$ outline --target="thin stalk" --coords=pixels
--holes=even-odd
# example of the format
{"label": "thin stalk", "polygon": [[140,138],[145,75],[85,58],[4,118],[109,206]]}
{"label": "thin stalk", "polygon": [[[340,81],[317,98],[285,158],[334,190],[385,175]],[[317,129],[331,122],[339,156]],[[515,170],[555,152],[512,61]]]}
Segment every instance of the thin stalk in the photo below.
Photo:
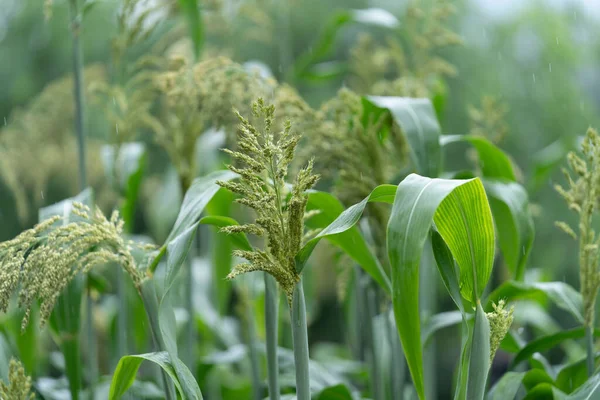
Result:
{"label": "thin stalk", "polygon": [[247,335],[251,374],[253,397],[254,400],[259,400],[263,399],[262,392],[260,373],[259,357],[257,351],[256,328],[254,322],[251,301],[247,301],[246,309],[247,313],[245,318],[247,327]]}
{"label": "thin stalk", "polygon": [[587,361],[587,367],[588,377],[591,377],[593,375],[595,368],[595,360],[594,341],[593,328],[587,324],[585,327],[585,339],[586,343]]}
{"label": "thin stalk", "polygon": [[[82,26],[82,16],[79,11],[78,0],[70,0],[70,4],[71,34],[73,46],[72,58],[73,62],[74,86],[75,118],[75,128],[77,136],[78,148],[79,186],[81,191],[85,189],[87,185],[86,156],[85,134],[84,127],[83,64],[83,52],[80,37]],[[88,286],[86,303],[87,309],[85,324],[87,328],[87,342],[89,351],[88,364],[88,369],[90,381],[89,398],[94,400],[94,386],[97,379],[97,356],[95,346],[96,341],[93,326],[93,300],[90,295],[89,286]]]}
{"label": "thin stalk", "polygon": [[264,273],[265,295],[265,306],[266,344],[267,362],[268,376],[269,396],[270,400],[280,400],[280,393],[278,377],[279,372],[277,355],[278,339],[278,318],[279,298],[276,283],[273,277],[267,273]]}
{"label": "thin stalk", "polygon": [[[192,264],[195,246],[192,246],[184,264],[184,273],[187,278],[185,284],[184,291],[185,301],[184,305],[188,316],[188,320],[184,328],[183,349],[183,360],[190,370],[194,370],[193,366],[194,360],[194,350],[195,336],[193,298],[194,281],[193,277]],[[191,179],[184,176],[180,176],[180,187],[184,197],[191,185]]]}
{"label": "thin stalk", "polygon": [[406,370],[403,351],[395,324],[393,313],[390,315],[386,315],[385,321],[391,352],[391,364],[390,373],[391,393],[392,399],[399,400],[404,399],[404,382]]}
{"label": "thin stalk", "polygon": [[296,396],[297,400],[310,400],[309,356],[308,339],[306,316],[306,308],[302,280],[295,285],[293,294],[291,312],[291,321],[296,378]]}
{"label": "thin stalk", "polygon": [[[159,311],[159,306],[154,281],[151,279],[147,279],[142,285],[140,293],[148,319],[154,344],[158,351],[166,351],[166,346],[161,333],[158,319]],[[166,396],[166,400],[175,400],[176,396],[174,386],[167,376],[166,372],[161,368],[161,374]]]}
{"label": "thin stalk", "polygon": [[374,323],[374,319],[377,314],[377,310],[376,295],[374,289],[368,286],[365,288],[367,301],[366,314],[366,321],[367,329],[366,331],[370,355],[368,360],[370,368],[371,393],[374,400],[384,400],[384,389],[381,384],[381,375],[380,366],[377,359],[376,344],[377,338],[375,336],[373,327]]}

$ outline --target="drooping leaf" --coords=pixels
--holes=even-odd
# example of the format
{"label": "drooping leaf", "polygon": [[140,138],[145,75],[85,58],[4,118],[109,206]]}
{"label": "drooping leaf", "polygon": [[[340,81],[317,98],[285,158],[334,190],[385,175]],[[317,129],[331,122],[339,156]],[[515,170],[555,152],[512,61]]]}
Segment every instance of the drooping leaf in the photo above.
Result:
{"label": "drooping leaf", "polygon": [[583,306],[581,294],[569,285],[563,282],[548,282],[528,283],[512,281],[507,281],[490,293],[486,302],[486,308],[490,308],[492,303],[504,299],[508,301],[513,301],[523,299],[542,301],[548,299],[562,309],[567,311],[577,319],[581,323],[583,323]]}
{"label": "drooping leaf", "polygon": [[[549,350],[560,344],[566,340],[583,338],[585,334],[583,327],[580,327],[558,332],[554,334],[543,336],[535,339],[525,345],[516,355],[512,363],[513,367],[533,356],[535,353]],[[594,337],[600,337],[600,331],[594,330]]]}
{"label": "drooping leaf", "polygon": [[429,99],[380,96],[365,96],[363,100],[364,117],[368,118],[372,112],[375,116],[386,110],[391,114],[394,122],[401,130],[408,144],[410,155],[417,173],[424,176],[437,177],[441,171],[441,154],[440,141],[441,129],[438,122],[433,105]]}
{"label": "drooping leaf", "polygon": [[380,185],[372,191],[367,198],[345,210],[339,201],[332,195],[322,192],[314,192],[309,194],[307,210],[322,210],[320,214],[308,220],[313,228],[325,227],[320,233],[306,243],[296,257],[296,271],[301,272],[315,247],[321,239],[325,238],[341,248],[359,264],[387,293],[391,295],[391,286],[389,280],[377,258],[371,252],[355,225],[359,220],[368,202],[383,202],[392,203],[396,187],[392,185]]}
{"label": "drooping leaf", "polygon": [[440,144],[443,146],[453,143],[462,142],[469,143],[475,148],[479,155],[481,172],[485,178],[491,178],[504,179],[515,182],[516,178],[511,160],[504,152],[484,137],[469,135],[445,135],[440,137]]}
{"label": "drooping leaf", "polygon": [[424,385],[419,306],[419,265],[425,242],[434,220],[440,234],[460,268],[460,290],[463,297],[473,302],[480,297],[491,273],[494,253],[494,232],[491,213],[482,183],[479,179],[461,180],[432,179],[412,174],[399,184],[388,226],[387,244],[392,276],[394,311],[400,336],[415,387],[422,399],[424,395]]}
{"label": "drooping leaf", "polygon": [[234,179],[239,175],[227,170],[221,170],[196,179],[193,182],[185,196],[176,221],[166,241],[167,243],[172,240],[198,221],[202,212],[208,203],[220,188],[215,181],[226,181]]}
{"label": "drooping leaf", "polygon": [[490,201],[495,224],[497,229],[499,245],[505,261],[516,280],[523,280],[526,262],[533,244],[534,236],[533,220],[529,211],[528,195],[524,188],[516,182],[504,182],[484,179],[483,183]]}
{"label": "drooping leaf", "polygon": [[169,356],[166,352],[151,353],[136,355],[130,355],[122,357],[118,364],[112,379],[109,396],[109,400],[118,400],[124,395],[131,386],[143,361],[150,361],[161,367],[168,375],[172,380],[179,394],[183,396],[183,391],[175,373],[174,369]]}

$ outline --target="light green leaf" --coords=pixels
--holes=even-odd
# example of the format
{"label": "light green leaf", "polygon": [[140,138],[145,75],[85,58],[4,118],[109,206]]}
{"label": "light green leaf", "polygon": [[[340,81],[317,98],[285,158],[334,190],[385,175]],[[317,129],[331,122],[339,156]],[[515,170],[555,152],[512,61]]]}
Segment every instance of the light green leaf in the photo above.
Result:
{"label": "light green leaf", "polygon": [[488,319],[479,302],[476,308],[474,329],[471,344],[467,391],[467,399],[472,400],[483,400],[485,392],[487,377],[490,365],[490,328]]}
{"label": "light green leaf", "polygon": [[475,303],[483,291],[490,276],[493,263],[495,240],[491,213],[482,183],[478,178],[467,180],[432,179],[412,174],[399,184],[388,226],[387,244],[392,276],[394,311],[400,336],[415,387],[422,399],[424,395],[424,385],[419,306],[419,265],[425,242],[434,220],[440,234],[448,246],[460,269],[460,289],[462,296]]}
{"label": "light green leaf", "polygon": [[179,214],[173,228],[170,233],[166,241],[167,243],[172,240],[198,221],[201,214],[208,203],[220,188],[216,183],[218,180],[225,181],[235,179],[239,175],[227,170],[220,170],[194,180],[191,186],[185,195]]}
{"label": "light green leaf", "polygon": [[[440,141],[441,129],[437,119],[433,105],[429,99],[422,99],[398,97],[376,96],[367,96],[362,99],[366,117],[371,113],[381,113],[383,109],[389,111],[394,121],[400,128],[408,143],[411,156],[416,172],[423,176],[437,177],[441,171],[441,154]],[[369,110],[369,105],[375,109]]]}
{"label": "light green leaf", "polygon": [[143,361],[150,361],[160,366],[168,375],[172,380],[179,394],[183,396],[183,391],[175,373],[174,369],[169,356],[166,352],[151,353],[136,355],[130,355],[122,357],[119,362],[113,376],[109,394],[109,400],[118,400],[124,395],[134,382],[139,368]]}
{"label": "light green leaf", "polygon": [[524,188],[516,182],[503,182],[484,179],[483,183],[490,201],[498,236],[499,245],[507,265],[517,280],[523,280],[526,262],[533,244],[534,236],[534,229],[533,220],[529,211],[528,195]]}
{"label": "light green leaf", "polygon": [[312,228],[324,228],[320,233],[305,244],[296,257],[296,271],[301,272],[315,247],[321,239],[326,238],[342,249],[358,263],[387,293],[391,295],[391,284],[380,263],[370,250],[355,225],[359,220],[368,202],[393,202],[396,187],[392,185],[380,185],[372,191],[370,195],[362,201],[344,210],[340,202],[332,195],[322,192],[310,192],[307,206],[307,210],[321,210],[322,212],[308,221]]}
{"label": "light green leaf", "polygon": [[492,301],[496,303],[501,299],[509,301],[514,301],[522,299],[541,301],[548,299],[554,303],[560,308],[569,312],[581,323],[583,323],[583,306],[581,294],[569,285],[563,282],[549,282],[527,283],[512,281],[507,281],[490,293],[486,302],[486,308],[491,308]]}
{"label": "light green leaf", "polygon": [[445,135],[440,138],[440,142],[442,146],[458,142],[465,142],[470,144],[475,148],[479,155],[480,162],[480,166],[483,176],[487,178],[492,178],[505,179],[511,181],[515,181],[516,179],[512,163],[509,157],[500,149],[484,137],[469,135]]}
{"label": "light green leaf", "polygon": [[488,400],[514,400],[515,397],[518,391],[521,386],[523,378],[525,374],[524,372],[506,372],[502,377],[491,390],[488,396]]}

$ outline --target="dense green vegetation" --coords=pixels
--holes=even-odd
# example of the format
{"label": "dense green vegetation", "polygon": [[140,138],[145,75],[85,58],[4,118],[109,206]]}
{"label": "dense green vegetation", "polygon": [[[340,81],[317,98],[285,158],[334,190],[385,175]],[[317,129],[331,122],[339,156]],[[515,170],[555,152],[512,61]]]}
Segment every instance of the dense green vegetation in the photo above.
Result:
{"label": "dense green vegetation", "polygon": [[600,136],[597,131],[600,79],[593,17],[574,3],[558,10],[536,1],[498,19],[477,2],[442,0],[376,1],[77,0],[8,1],[0,17],[0,114],[5,115],[0,137],[0,399],[377,399],[600,399],[600,372],[597,368],[596,302],[600,283],[600,241],[595,230],[600,203]]}

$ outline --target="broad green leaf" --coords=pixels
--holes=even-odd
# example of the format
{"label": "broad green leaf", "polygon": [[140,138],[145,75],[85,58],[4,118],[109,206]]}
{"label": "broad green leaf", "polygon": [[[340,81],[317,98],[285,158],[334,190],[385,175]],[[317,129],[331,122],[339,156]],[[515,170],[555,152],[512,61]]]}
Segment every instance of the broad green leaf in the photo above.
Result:
{"label": "broad green leaf", "polygon": [[497,303],[501,298],[510,301],[524,299],[542,301],[548,298],[560,308],[569,312],[581,323],[583,323],[583,306],[581,294],[569,285],[563,282],[551,282],[529,283],[511,281],[507,281],[497,288],[488,296],[486,308],[491,308],[492,301]]}
{"label": "broad green leaf", "polygon": [[422,399],[424,395],[424,385],[419,306],[419,265],[425,242],[434,221],[438,230],[459,266],[460,272],[460,290],[463,297],[475,303],[485,288],[491,272],[494,254],[494,232],[491,213],[482,183],[479,179],[461,180],[432,179],[412,174],[399,184],[388,226],[387,245],[392,275],[394,311],[400,336],[415,387]]}
{"label": "broad green leaf", "polygon": [[208,203],[220,188],[216,183],[218,180],[225,181],[235,179],[239,175],[227,170],[220,170],[194,180],[191,186],[185,195],[183,202],[176,221],[166,241],[167,243],[172,240],[197,222],[201,214]]}
{"label": "broad green leaf", "polygon": [[522,280],[527,259],[531,250],[534,238],[534,230],[533,221],[529,210],[528,195],[524,188],[516,182],[504,182],[484,179],[483,181],[486,192],[489,198],[495,224],[497,229],[499,245],[505,261],[516,280]]}
{"label": "broad green leaf", "polygon": [[194,55],[196,59],[198,59],[204,42],[204,32],[202,18],[198,0],[178,0],[180,8],[187,22],[190,36],[193,46]]}
{"label": "broad green leaf", "polygon": [[109,394],[109,400],[118,400],[124,395],[134,382],[138,371],[143,361],[150,361],[161,367],[168,375],[172,380],[179,394],[183,396],[183,391],[175,373],[174,369],[169,356],[166,352],[151,353],[136,355],[130,355],[122,357],[119,362],[113,376]]}
{"label": "broad green leaf", "polygon": [[467,391],[467,398],[470,400],[483,400],[485,392],[488,372],[490,365],[490,328],[488,319],[479,302],[476,307],[475,320],[471,345]]}
{"label": "broad green leaf", "polygon": [[316,395],[315,400],[353,400],[353,397],[349,389],[343,384],[338,385],[326,388]]}
{"label": "broad green leaf", "polygon": [[392,185],[380,185],[372,191],[370,195],[362,201],[344,210],[340,202],[332,195],[322,192],[310,192],[307,206],[307,210],[321,210],[321,214],[309,219],[308,224],[315,224],[311,228],[325,227],[320,233],[306,243],[296,257],[296,271],[301,272],[315,247],[321,239],[325,238],[341,248],[361,266],[387,293],[391,295],[391,286],[388,278],[380,263],[370,250],[355,225],[359,220],[368,202],[383,202],[392,203],[396,187]]}
{"label": "broad green leaf", "polygon": [[395,123],[401,130],[406,139],[415,170],[418,174],[437,178],[441,171],[441,157],[440,140],[441,130],[431,101],[426,99],[380,96],[365,96],[362,102],[367,116],[371,113],[381,113],[383,109],[389,111]]}
{"label": "broad green leaf", "polygon": [[469,135],[445,135],[440,138],[440,144],[443,146],[453,143],[460,142],[465,142],[470,144],[475,148],[479,155],[481,172],[485,178],[492,178],[504,179],[515,182],[516,178],[511,160],[504,152],[484,137]]}
{"label": "broad green leaf", "polygon": [[[235,219],[229,217],[221,216],[208,216],[204,217],[200,220],[200,224],[211,225],[220,228],[231,226],[240,225]],[[250,244],[246,235],[242,233],[238,233],[234,234],[227,234],[236,247],[243,250],[251,250],[252,248],[251,244]]]}
{"label": "broad green leaf", "polygon": [[525,374],[522,381],[524,387],[528,390],[530,390],[542,384],[546,383],[553,384],[553,380],[551,376],[543,369],[533,368],[528,371]]}
{"label": "broad green leaf", "polygon": [[[580,327],[564,331],[557,332],[557,333],[540,337],[528,343],[517,353],[512,363],[513,367],[533,356],[535,353],[549,350],[566,340],[575,339],[579,339],[584,337],[584,327]],[[600,337],[600,331],[596,330],[594,332],[594,337]]]}
{"label": "broad green leaf", "polygon": [[594,400],[600,398],[600,374],[597,373],[592,377],[584,384],[577,390],[570,395],[565,398],[568,400]]}
{"label": "broad green leaf", "polygon": [[502,377],[494,386],[490,392],[488,396],[488,400],[514,400],[515,397],[518,391],[521,386],[523,378],[525,374],[524,372],[506,372]]}

